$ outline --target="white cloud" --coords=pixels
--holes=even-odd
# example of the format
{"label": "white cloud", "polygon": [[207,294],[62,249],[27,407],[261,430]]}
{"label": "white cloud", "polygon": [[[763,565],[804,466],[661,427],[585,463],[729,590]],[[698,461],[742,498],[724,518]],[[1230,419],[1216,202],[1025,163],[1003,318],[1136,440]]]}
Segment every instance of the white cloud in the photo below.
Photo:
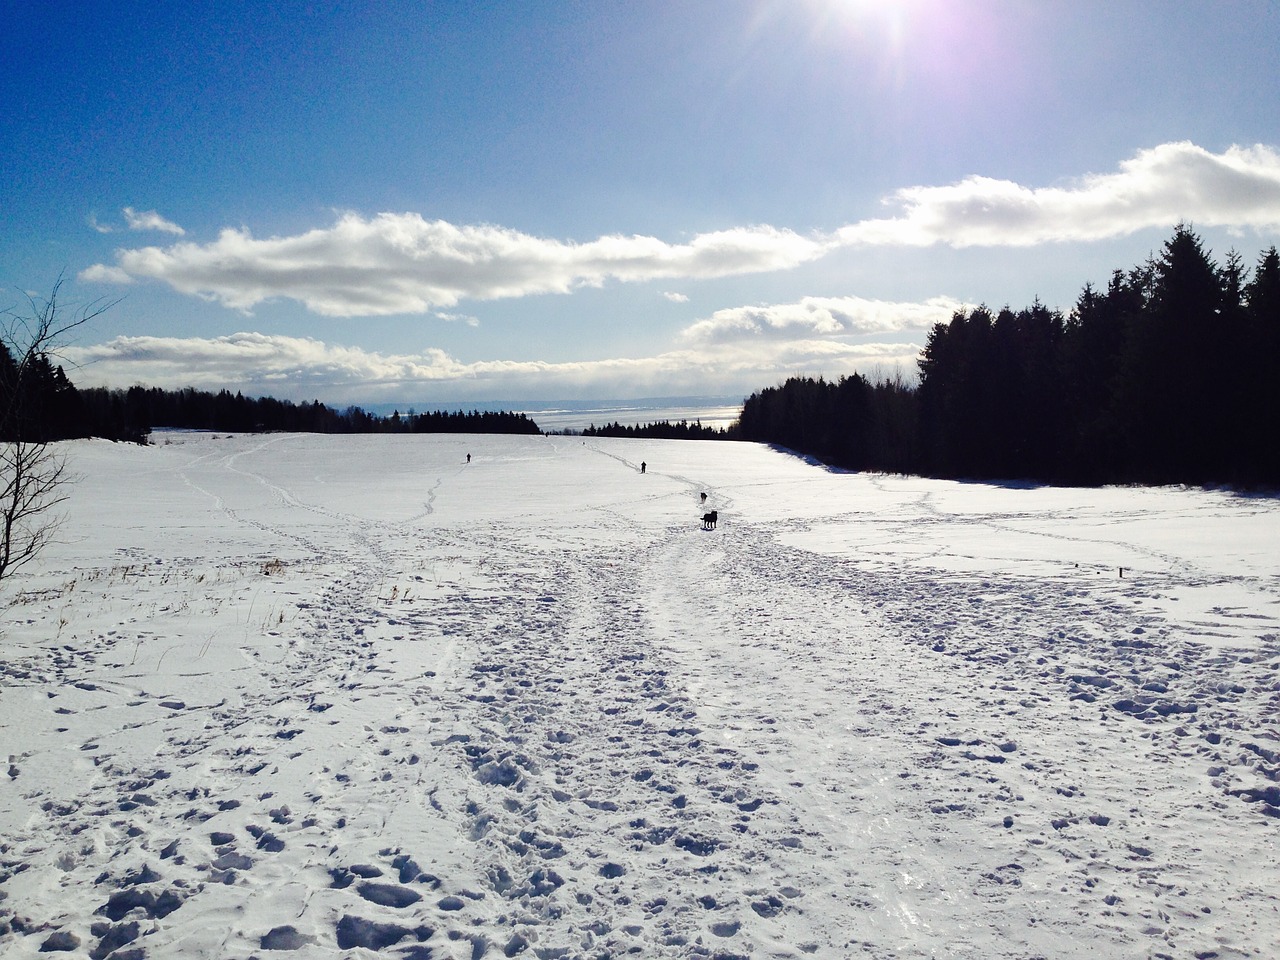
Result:
{"label": "white cloud", "polygon": [[99,233],[105,234],[115,232],[115,228],[109,225],[100,223],[97,219],[96,214],[92,213],[87,218],[88,225],[94,230]]}
{"label": "white cloud", "polygon": [[78,273],[78,280],[90,282],[105,282],[117,284],[129,284],[134,282],[133,277],[127,272],[119,267],[100,264],[95,264]]}
{"label": "white cloud", "polygon": [[1280,152],[1270,146],[1232,147],[1217,155],[1188,142],[1162,144],[1121,163],[1118,173],[1089,175],[1068,186],[1031,188],[1009,181],[976,176],[942,187],[916,186],[897,191],[888,202],[904,209],[900,216],[859,222],[836,231],[841,242],[850,245],[965,246],[984,245],[1026,246],[1051,242],[1101,240],[1155,227],[1172,228],[1179,220],[1199,225],[1273,230],[1280,227]]}
{"label": "white cloud", "polygon": [[[132,277],[160,279],[183,293],[201,296],[244,311],[272,297],[294,298],[321,315],[354,316],[420,313],[457,304],[462,299],[486,300],[544,293],[566,293],[579,286],[599,286],[609,279],[629,281],[676,277],[711,278],[792,267],[822,255],[828,247],[823,242],[767,226],[737,228],[698,235],[685,244],[670,244],[653,237],[612,235],[579,244],[536,237],[496,226],[460,226],[411,214],[382,213],[370,219],[346,213],[331,227],[312,230],[298,236],[255,239],[247,229],[226,229],[209,245],[186,242],[171,246],[118,250],[116,269]],[[105,279],[107,268],[99,264],[80,274],[83,279]]]}
{"label": "white cloud", "polygon": [[154,210],[139,212],[130,207],[124,207],[122,211],[130,230],[138,231],[149,230],[169,233],[181,236],[186,232],[182,227],[164,218]]}
{"label": "white cloud", "polygon": [[666,291],[668,292],[663,292],[663,297],[672,302],[679,303],[685,303],[689,301],[689,297],[683,293]]}
{"label": "white cloud", "polygon": [[440,311],[436,311],[432,314],[436,318],[447,322],[462,323],[470,327],[478,327],[480,323],[479,319],[472,315],[455,313]]}
{"label": "white cloud", "polygon": [[66,348],[62,354],[77,368],[73,377],[78,386],[128,387],[138,383],[166,388],[228,389],[298,401],[317,399],[329,404],[476,399],[527,397],[616,396],[620,382],[637,395],[749,392],[792,375],[840,375],[895,366],[914,367],[918,343],[853,343],[816,338],[785,341],[767,340],[687,347],[639,358],[611,358],[553,363],[539,360],[485,360],[465,363],[436,348],[416,354],[389,355],[302,338],[244,332],[218,338],[120,337],[96,346]]}
{"label": "white cloud", "polygon": [[852,297],[806,297],[792,303],[734,307],[716,311],[711,317],[697,321],[682,332],[682,339],[693,343],[712,342],[719,343],[763,338],[786,339],[809,336],[840,337],[892,334],[910,330],[920,330],[950,319],[953,313],[967,305],[949,297],[935,297],[923,302],[892,302]]}
{"label": "white cloud", "polygon": [[[1280,230],[1280,152],[1270,146],[1232,147],[1217,155],[1188,142],[1163,144],[1124,161],[1116,173],[1088,175],[1066,186],[1034,187],[975,175],[947,186],[913,186],[897,191],[887,202],[901,209],[899,215],[849,224],[831,234],[806,236],[764,224],[700,234],[681,244],[646,236],[606,235],[584,244],[540,237],[493,225],[457,225],[412,213],[342,214],[333,225],[292,236],[257,239],[246,228],[223,230],[215,241],[116,250],[115,265],[94,264],[80,274],[81,279],[120,282],[126,278],[159,280],[180,291],[245,311],[271,298],[292,298],[318,314],[342,317],[429,313],[461,302],[569,292],[583,286],[662,279],[695,280],[791,269],[843,246],[1022,246],[1065,241],[1088,242],[1188,221],[1195,225]],[[124,208],[131,227],[181,232],[181,228],[156,214]]]}
{"label": "white cloud", "polygon": [[430,350],[420,356],[384,356],[353,347],[332,346],[314,339],[243,332],[217,338],[184,338],[143,336],[119,337],[98,346],[66,348],[66,358],[81,368],[88,381],[117,386],[140,382],[163,387],[192,386],[199,388],[220,388],[239,383],[285,382],[293,394],[313,384],[340,386],[346,384],[377,385],[393,381],[438,379],[456,369],[441,351]]}

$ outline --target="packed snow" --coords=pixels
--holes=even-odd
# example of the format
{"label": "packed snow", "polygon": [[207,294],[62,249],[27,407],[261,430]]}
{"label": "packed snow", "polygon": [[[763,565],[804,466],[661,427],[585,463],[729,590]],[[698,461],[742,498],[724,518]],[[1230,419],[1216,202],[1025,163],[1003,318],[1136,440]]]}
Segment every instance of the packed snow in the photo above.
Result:
{"label": "packed snow", "polygon": [[1001,486],[834,472],[763,445],[560,437],[223,435],[168,433],[148,448],[87,441],[64,445],[76,480],[58,541],[1,592],[0,955],[142,958],[851,957],[945,958],[1276,957],[1280,948],[1280,499],[1225,491]]}

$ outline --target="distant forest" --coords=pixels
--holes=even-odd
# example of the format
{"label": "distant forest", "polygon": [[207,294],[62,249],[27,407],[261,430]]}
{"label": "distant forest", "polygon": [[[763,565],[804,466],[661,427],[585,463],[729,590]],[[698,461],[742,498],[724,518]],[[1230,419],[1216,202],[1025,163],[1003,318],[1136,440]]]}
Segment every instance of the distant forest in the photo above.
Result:
{"label": "distant forest", "polygon": [[145,443],[154,427],[167,427],[229,432],[281,431],[331,433],[477,433],[540,434],[539,426],[524,414],[501,412],[435,412],[378,417],[354,406],[338,411],[317,402],[300,404],[269,398],[252,398],[224,390],[215,393],[193,389],[169,390],[136,386],[127,389],[75,388],[61,366],[54,366],[46,355],[38,356],[20,379],[11,350],[0,340],[0,410],[21,411],[23,416],[5,419],[0,426],[0,442],[21,439],[38,442],[89,437]]}
{"label": "distant forest", "polygon": [[1104,291],[1087,284],[1067,317],[1038,303],[1022,309],[960,311],[931,330],[919,362],[918,386],[899,379],[873,382],[857,375],[836,380],[795,379],[749,396],[732,434],[739,439],[778,444],[839,467],[953,478],[1030,480],[1070,484],[1175,483],[1280,487],[1280,259],[1274,246],[1262,255],[1251,275],[1234,251],[1219,266],[1189,227],[1179,225],[1158,256],[1127,271],[1116,270]]}
{"label": "distant forest", "polygon": [[[1075,484],[1132,483],[1228,484],[1243,487],[1280,487],[1280,257],[1273,245],[1250,272],[1236,253],[1215,264],[1192,229],[1180,224],[1157,256],[1131,269],[1114,271],[1104,291],[1087,284],[1067,316],[1036,302],[1028,307],[961,311],[931,329],[919,363],[919,379],[795,378],[747,397],[739,420],[725,431],[685,421],[626,426],[615,423],[582,431],[587,436],[671,439],[736,439],[777,444],[841,468],[953,478],[1019,480]],[[376,416],[353,406],[339,412],[327,406],[194,390],[75,388],[61,368],[42,355],[18,378],[13,352],[0,340],[0,410],[23,414],[0,419],[0,440],[54,440],[93,436],[144,443],[154,426],[235,432],[410,433],[446,432],[539,434],[538,425],[524,414],[462,411]]]}
{"label": "distant forest", "polygon": [[699,420],[691,423],[684,419],[674,423],[668,420],[663,420],[651,423],[632,425],[622,425],[617,422],[598,427],[593,424],[579,432],[584,436],[643,439],[695,439],[699,440],[726,439],[731,437],[731,432],[711,427],[703,426]]}

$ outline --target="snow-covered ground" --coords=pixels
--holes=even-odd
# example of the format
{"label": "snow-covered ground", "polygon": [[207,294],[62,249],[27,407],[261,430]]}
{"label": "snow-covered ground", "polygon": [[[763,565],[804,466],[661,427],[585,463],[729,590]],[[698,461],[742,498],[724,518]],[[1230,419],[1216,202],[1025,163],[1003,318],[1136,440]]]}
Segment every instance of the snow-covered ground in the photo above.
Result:
{"label": "snow-covered ground", "polygon": [[[1009,488],[832,472],[758,445],[569,438],[233,436],[174,433],[148,449],[90,441],[66,447],[77,480],[60,541],[0,595],[0,760],[0,955],[138,958],[425,957],[1277,957],[1280,938],[1280,499],[1201,490]],[[702,530],[702,492],[720,524]]]}

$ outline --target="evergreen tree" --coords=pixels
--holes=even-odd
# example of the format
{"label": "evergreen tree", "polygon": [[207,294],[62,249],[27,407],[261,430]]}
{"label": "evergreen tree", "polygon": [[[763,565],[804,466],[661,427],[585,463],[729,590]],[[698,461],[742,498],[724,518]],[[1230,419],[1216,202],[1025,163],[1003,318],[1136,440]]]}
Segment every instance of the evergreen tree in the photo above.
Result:
{"label": "evergreen tree", "polygon": [[993,318],[988,308],[980,306],[969,312],[957,311],[948,325],[935,325],[920,359],[921,425],[926,471],[949,477],[973,477],[992,476],[997,459],[1000,394],[998,384]]}
{"label": "evergreen tree", "polygon": [[1129,339],[1145,308],[1146,272],[1141,268],[1127,273],[1116,269],[1104,294],[1087,284],[1064,326],[1060,363],[1063,394],[1064,433],[1060,478],[1075,482],[1098,483],[1123,478],[1131,460],[1127,450],[1127,418],[1121,408],[1123,365]]}
{"label": "evergreen tree", "polygon": [[1249,477],[1250,482],[1280,485],[1280,257],[1273,246],[1260,257],[1252,278],[1244,288],[1245,348],[1239,357],[1240,375],[1245,384],[1241,421],[1246,429],[1241,444],[1252,460],[1253,468]]}
{"label": "evergreen tree", "polygon": [[1197,235],[1181,224],[1153,264],[1151,298],[1131,343],[1125,372],[1134,387],[1133,429],[1129,438],[1141,466],[1142,479],[1160,482],[1201,482],[1226,479],[1221,473],[1229,451],[1223,437],[1232,412],[1224,397],[1223,382],[1232,372],[1229,368],[1232,314],[1226,299],[1223,279]]}

